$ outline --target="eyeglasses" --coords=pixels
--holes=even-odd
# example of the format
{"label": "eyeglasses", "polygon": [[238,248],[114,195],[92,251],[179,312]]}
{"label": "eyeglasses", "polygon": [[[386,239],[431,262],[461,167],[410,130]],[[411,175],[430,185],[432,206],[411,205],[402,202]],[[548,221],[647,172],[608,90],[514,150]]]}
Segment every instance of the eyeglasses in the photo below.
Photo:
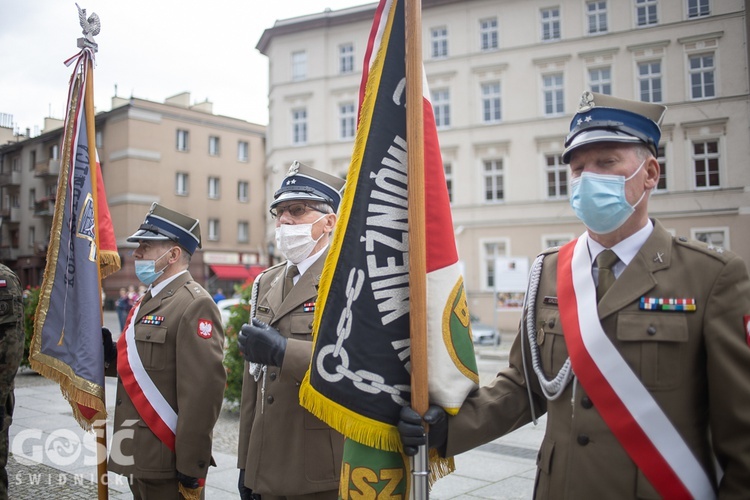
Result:
{"label": "eyeglasses", "polygon": [[291,217],[296,219],[301,217],[311,210],[322,213],[326,213],[314,207],[305,203],[294,203],[284,206],[278,206],[270,209],[269,212],[274,219],[281,217],[287,211]]}

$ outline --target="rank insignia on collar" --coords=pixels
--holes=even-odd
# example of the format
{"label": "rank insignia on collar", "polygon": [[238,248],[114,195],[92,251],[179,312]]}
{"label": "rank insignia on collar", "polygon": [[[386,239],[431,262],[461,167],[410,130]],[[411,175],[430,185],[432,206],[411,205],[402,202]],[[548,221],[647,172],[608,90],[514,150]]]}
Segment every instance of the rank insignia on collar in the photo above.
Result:
{"label": "rank insignia on collar", "polygon": [[154,325],[159,325],[163,322],[165,318],[162,316],[151,315],[147,315],[142,318],[140,322],[141,324]]}
{"label": "rank insignia on collar", "polygon": [[265,313],[270,313],[270,308],[266,306],[257,306],[257,308],[258,312]]}
{"label": "rank insignia on collar", "polygon": [[694,298],[667,298],[645,297],[641,297],[639,307],[642,310],[674,311],[695,312],[697,307]]}
{"label": "rank insignia on collar", "polygon": [[314,312],[315,308],[315,302],[307,302],[303,304],[303,311],[306,312]]}
{"label": "rank insignia on collar", "polygon": [[201,318],[198,322],[198,326],[197,331],[198,336],[205,339],[209,339],[212,337],[213,329],[213,324],[211,320]]}
{"label": "rank insignia on collar", "polygon": [[543,304],[556,305],[558,305],[558,299],[557,297],[545,296],[543,299]]}

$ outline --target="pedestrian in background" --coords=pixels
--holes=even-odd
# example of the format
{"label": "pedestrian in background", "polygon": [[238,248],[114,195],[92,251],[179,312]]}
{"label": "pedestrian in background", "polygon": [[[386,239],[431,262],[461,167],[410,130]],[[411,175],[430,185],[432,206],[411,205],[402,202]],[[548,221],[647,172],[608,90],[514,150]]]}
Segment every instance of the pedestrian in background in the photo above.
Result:
{"label": "pedestrian in background", "polygon": [[150,288],[138,302],[117,343],[116,354],[106,352],[110,375],[115,367],[118,378],[114,423],[114,435],[121,431],[130,432],[131,438],[119,440],[119,447],[110,452],[109,470],[129,478],[131,490],[136,500],[155,500],[202,497],[208,467],[214,464],[211,454],[212,432],[222,406],[226,375],[223,364],[224,333],[218,308],[207,291],[193,279],[188,269],[192,254],[202,245],[198,220],[154,203],[141,226],[127,241],[139,244],[133,253],[137,278]]}
{"label": "pedestrian in background", "polygon": [[8,478],[6,469],[9,452],[9,428],[12,422],[14,407],[14,380],[23,356],[25,336],[23,317],[23,293],[19,279],[16,274],[5,265],[0,264],[0,422],[2,429],[0,436],[0,500],[5,500],[9,498],[8,487]]}
{"label": "pedestrian in background", "polygon": [[[448,457],[495,439],[547,413],[547,429],[538,455],[535,499],[622,498],[750,498],[750,282],[746,263],[726,249],[672,235],[658,220],[648,218],[649,196],[661,177],[657,156],[664,106],[585,92],[566,138],[562,161],[570,164],[571,206],[588,231],[566,246],[547,250],[534,262],[520,331],[510,351],[509,367],[500,371],[493,383],[470,394],[455,417],[447,417],[440,407],[430,406],[423,419],[429,424],[429,444]],[[399,427],[406,452],[412,455],[425,440],[420,418],[410,407],[403,408]]]}
{"label": "pedestrian in background", "polygon": [[276,226],[276,246],[288,260],[270,268],[257,278],[253,286],[254,314],[250,324],[244,325],[238,337],[240,351],[253,366],[254,375],[250,375],[250,365],[246,363],[242,389],[238,459],[240,496],[244,500],[255,498],[258,493],[263,500],[324,500],[337,498],[343,447],[343,437],[301,406],[299,402],[299,387],[309,365],[312,354],[312,326],[318,285],[328,250],[331,233],[335,226],[344,180],[294,162],[275,194],[270,211]]}
{"label": "pedestrian in background", "polygon": [[131,301],[126,288],[122,287],[119,291],[119,296],[115,303],[117,313],[120,325],[120,332],[124,328],[127,317],[131,309],[133,304]]}

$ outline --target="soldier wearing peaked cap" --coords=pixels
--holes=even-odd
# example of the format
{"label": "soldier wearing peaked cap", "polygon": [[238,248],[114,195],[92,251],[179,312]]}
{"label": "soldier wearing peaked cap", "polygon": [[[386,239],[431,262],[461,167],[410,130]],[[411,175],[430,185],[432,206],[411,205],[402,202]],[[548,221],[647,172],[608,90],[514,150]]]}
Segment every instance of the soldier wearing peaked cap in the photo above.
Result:
{"label": "soldier wearing peaked cap", "polygon": [[317,289],[328,249],[330,235],[334,228],[344,180],[324,173],[295,161],[274,196],[270,212],[276,223],[276,245],[287,260],[260,275],[253,284],[251,323],[244,325],[239,335],[239,346],[247,361],[243,382],[238,457],[240,497],[244,499],[256,498],[259,494],[263,500],[321,500],[337,498],[343,446],[343,437],[299,405],[299,386],[308,368],[312,352],[312,326],[317,296]]}
{"label": "soldier wearing peaked cap", "polygon": [[121,431],[131,433],[129,438],[114,439],[109,460],[109,470],[127,477],[135,499],[203,498],[203,488],[209,465],[215,465],[211,455],[212,431],[221,409],[226,376],[223,364],[224,334],[219,311],[210,294],[192,278],[188,270],[191,257],[202,244],[198,220],[154,203],[139,228],[127,241],[139,244],[133,253],[136,275],[149,289],[133,307],[114,349],[107,349],[107,332],[105,332],[105,353],[109,374],[118,376],[114,424],[115,437]]}
{"label": "soldier wearing peaked cap", "polygon": [[[545,251],[534,262],[520,331],[511,349],[508,367],[500,371],[493,383],[470,394],[456,417],[447,417],[439,407],[430,407],[423,419],[430,424],[429,443],[449,457],[499,437],[547,413],[547,429],[538,455],[535,499],[624,498],[750,498],[750,283],[746,264],[731,252],[672,235],[657,221],[648,217],[649,192],[658,184],[660,165],[655,158],[664,106],[585,92],[566,139],[563,159],[571,168],[571,206],[588,230],[572,243]],[[408,406],[402,412],[399,428],[406,451],[410,453],[425,439],[420,417]]]}

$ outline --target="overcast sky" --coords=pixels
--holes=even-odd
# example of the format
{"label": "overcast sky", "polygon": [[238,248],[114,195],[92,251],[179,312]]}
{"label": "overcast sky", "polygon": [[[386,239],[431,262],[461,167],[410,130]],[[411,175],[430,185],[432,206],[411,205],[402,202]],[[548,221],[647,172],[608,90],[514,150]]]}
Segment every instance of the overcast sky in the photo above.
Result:
{"label": "overcast sky", "polygon": [[[127,98],[131,96],[161,102],[167,97],[186,91],[191,92],[191,103],[208,100],[214,103],[213,112],[262,124],[268,123],[267,96],[268,60],[254,48],[264,30],[273,26],[275,20],[371,3],[375,0],[77,0],[80,6],[87,9],[87,16],[97,12],[101,22],[101,32],[96,38],[98,45],[94,82],[95,105],[98,111],[108,111],[117,85],[117,96]],[[42,128],[45,117],[63,118],[68,83],[72,70],[64,65],[64,61],[78,52],[75,40],[82,36],[75,0],[0,0],[0,113],[11,114],[19,130]]]}

